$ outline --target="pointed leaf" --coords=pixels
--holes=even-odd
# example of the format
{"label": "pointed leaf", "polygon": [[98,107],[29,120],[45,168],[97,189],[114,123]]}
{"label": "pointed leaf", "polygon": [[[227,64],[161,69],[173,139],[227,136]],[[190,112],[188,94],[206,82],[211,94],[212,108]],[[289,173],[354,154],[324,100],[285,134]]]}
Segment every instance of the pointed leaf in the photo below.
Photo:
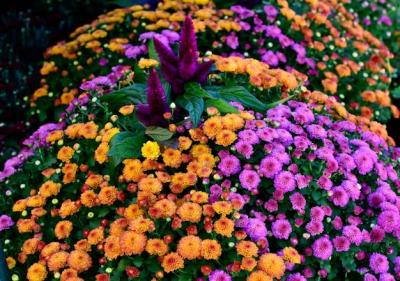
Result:
{"label": "pointed leaf", "polygon": [[106,102],[110,105],[111,109],[117,109],[124,105],[131,104],[137,104],[146,102],[146,98],[145,91],[146,85],[138,83],[133,84],[133,85],[123,88],[102,96],[99,98],[102,102]]}
{"label": "pointed leaf", "polygon": [[245,88],[241,86],[232,86],[234,87],[225,88],[221,88],[219,92],[222,98],[228,101],[232,101],[241,103],[241,104],[247,108],[252,109],[259,112],[264,112],[268,109],[267,105],[262,102],[259,100]]}
{"label": "pointed leaf", "polygon": [[159,127],[155,127],[147,127],[145,133],[156,141],[165,141],[171,139],[172,135],[173,137],[173,132],[172,132],[165,128]]}
{"label": "pointed leaf", "polygon": [[206,108],[209,107],[214,107],[218,109],[220,113],[224,113],[222,114],[229,113],[239,113],[239,110],[235,107],[229,104],[229,103],[222,99],[207,99],[206,102]]}
{"label": "pointed leaf", "polygon": [[189,100],[185,95],[184,96],[180,96],[176,101],[178,105],[185,109],[188,112],[194,127],[197,127],[200,121],[202,114],[204,110],[204,101],[202,97],[195,96],[191,96]]}
{"label": "pointed leaf", "polygon": [[188,97],[195,96],[205,98],[212,98],[214,97],[205,90],[197,83],[193,82],[189,82],[191,83],[186,83],[184,87],[185,91],[185,96]]}
{"label": "pointed leaf", "polygon": [[128,132],[123,132],[119,133],[112,138],[110,144],[110,149],[108,153],[108,157],[110,157],[111,163],[115,167],[121,163],[124,159],[131,158],[137,158],[141,156],[141,148],[145,140],[145,136],[144,131],[137,131],[136,133]]}

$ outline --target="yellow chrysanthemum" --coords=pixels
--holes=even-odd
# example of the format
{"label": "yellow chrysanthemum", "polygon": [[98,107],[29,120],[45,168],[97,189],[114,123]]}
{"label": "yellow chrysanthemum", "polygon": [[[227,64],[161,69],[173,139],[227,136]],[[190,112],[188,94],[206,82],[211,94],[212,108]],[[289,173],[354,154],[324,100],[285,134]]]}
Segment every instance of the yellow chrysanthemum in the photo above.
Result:
{"label": "yellow chrysanthemum", "polygon": [[72,148],[68,146],[64,146],[58,151],[57,155],[57,159],[58,159],[64,162],[69,162],[70,160],[73,156],[75,152],[76,151]]}
{"label": "yellow chrysanthemum", "polygon": [[160,155],[160,148],[157,142],[151,141],[146,141],[148,142],[144,143],[141,149],[142,156],[146,158],[147,159],[156,160]]}
{"label": "yellow chrysanthemum", "polygon": [[144,176],[143,171],[142,165],[140,161],[136,159],[127,159],[123,161],[124,166],[125,165],[123,169],[123,175],[126,181],[138,181]]}
{"label": "yellow chrysanthemum", "polygon": [[250,274],[246,280],[249,281],[273,281],[273,280],[268,274],[264,272],[259,270],[260,271],[255,271]]}
{"label": "yellow chrysanthemum", "polygon": [[142,69],[150,68],[158,66],[159,62],[158,61],[153,59],[149,59],[141,58],[138,63],[138,67]]}
{"label": "yellow chrysanthemum", "polygon": [[297,264],[301,263],[301,257],[297,250],[292,247],[285,247],[283,250],[283,256],[284,260],[288,261],[291,263]]}

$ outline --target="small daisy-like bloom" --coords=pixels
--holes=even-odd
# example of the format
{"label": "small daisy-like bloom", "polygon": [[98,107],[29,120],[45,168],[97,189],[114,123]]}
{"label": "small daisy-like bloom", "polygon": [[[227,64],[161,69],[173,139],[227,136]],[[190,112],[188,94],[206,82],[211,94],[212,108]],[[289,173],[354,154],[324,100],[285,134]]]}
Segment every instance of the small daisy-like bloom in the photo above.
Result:
{"label": "small daisy-like bloom", "polygon": [[134,105],[124,105],[126,106],[122,106],[119,110],[119,114],[120,113],[125,116],[130,114],[132,113],[134,109]]}
{"label": "small daisy-like bloom", "polygon": [[232,279],[230,275],[224,271],[222,270],[213,270],[209,276],[208,275],[208,280],[211,281],[231,281]]}
{"label": "small daisy-like bloom", "polygon": [[274,181],[274,185],[277,190],[280,190],[286,193],[294,190],[296,186],[296,182],[294,177],[292,173],[288,171],[283,171],[281,172],[275,176]]}
{"label": "small daisy-like bloom", "polygon": [[152,193],[159,193],[162,189],[162,185],[161,181],[157,178],[149,177],[145,177],[141,179],[138,184],[139,190]]}
{"label": "small daisy-like bloom", "polygon": [[381,254],[377,253],[373,253],[370,258],[369,263],[369,265],[372,271],[373,271],[377,274],[382,273],[386,273],[389,269],[389,265],[387,257]]}
{"label": "small daisy-like bloom", "polygon": [[280,279],[283,275],[285,272],[285,266],[284,262],[282,258],[275,254],[269,253],[265,254],[263,254],[260,258],[258,264],[258,268],[267,273],[270,277]]}
{"label": "small daisy-like bloom", "polygon": [[282,169],[282,163],[276,158],[272,156],[268,156],[264,158],[263,159],[260,164],[260,172],[264,177],[271,178],[271,179],[275,177],[275,175],[279,173]]}
{"label": "small daisy-like bloom", "polygon": [[178,208],[177,213],[182,220],[184,221],[188,221],[194,223],[198,223],[201,219],[202,213],[202,209],[200,205],[196,203],[186,202],[185,202]]}
{"label": "small daisy-like bloom", "polygon": [[253,258],[247,257],[243,257],[241,261],[241,267],[239,267],[243,270],[249,271],[249,272],[253,271],[253,270],[257,265],[257,261]]}
{"label": "small daisy-like bloom", "polygon": [[218,166],[219,170],[221,171],[223,175],[228,176],[236,174],[239,172],[240,172],[241,167],[239,159],[235,156],[231,155],[226,155],[228,156],[223,157],[220,162]]}
{"label": "small daisy-like bloom", "polygon": [[224,129],[224,130],[221,131],[217,133],[216,138],[216,144],[226,147],[234,143],[237,138],[236,134],[233,131]]}
{"label": "small daisy-like bloom", "polygon": [[222,252],[221,246],[216,240],[206,239],[202,241],[201,248],[201,254],[204,259],[209,260],[216,260],[221,256]]}
{"label": "small daisy-like bloom", "polygon": [[239,177],[242,187],[250,191],[257,190],[259,183],[260,185],[261,180],[257,172],[256,172],[252,170],[244,170],[240,173]]}
{"label": "small daisy-like bloom", "polygon": [[243,241],[245,240],[241,241],[236,245],[236,247],[237,253],[242,256],[247,257],[256,257],[258,253],[258,249],[257,245],[253,242],[249,241]]}
{"label": "small daisy-like bloom", "polygon": [[68,259],[68,263],[69,267],[70,267],[78,272],[83,272],[88,270],[92,265],[92,260],[91,258],[86,252],[78,250],[73,250],[69,255]]}
{"label": "small daisy-like bloom", "polygon": [[69,162],[70,160],[73,156],[75,152],[76,151],[72,148],[68,146],[64,146],[58,151],[57,158],[58,159],[64,162]]}
{"label": "small daisy-like bloom", "polygon": [[214,138],[223,128],[221,118],[220,116],[215,116],[206,120],[203,125],[203,131],[205,135],[211,138]]}
{"label": "small daisy-like bloom", "polygon": [[[44,197],[46,198],[57,195],[60,191],[61,187],[61,184],[56,183],[52,181],[46,181],[46,182],[42,184],[39,188],[39,194]],[[69,165],[71,164],[66,164]]]}
{"label": "small daisy-like bloom", "polygon": [[130,204],[129,206],[125,208],[124,213],[124,217],[128,219],[134,219],[143,215],[144,211],[136,204]]}
{"label": "small daisy-like bloom", "polygon": [[138,63],[138,67],[142,69],[152,68],[158,66],[159,64],[160,63],[156,60],[152,59],[141,58]]}
{"label": "small daisy-like bloom", "polygon": [[70,254],[64,251],[60,251],[60,252],[55,253],[50,256],[47,261],[47,265],[50,271],[54,272],[58,272],[67,265],[67,262],[69,255]]}
{"label": "small daisy-like bloom", "polygon": [[104,238],[104,228],[100,226],[90,231],[88,236],[87,237],[88,243],[92,245],[96,245],[100,243]]}
{"label": "small daisy-like bloom", "polygon": [[273,281],[273,280],[268,274],[263,271],[259,270],[253,272],[247,277],[246,281]]}
{"label": "small daisy-like bloom", "polygon": [[125,180],[128,181],[137,181],[144,176],[143,171],[142,163],[139,160],[135,159],[127,159],[123,161],[124,166],[123,171],[123,175]]}
{"label": "small daisy-like bloom", "polygon": [[99,191],[98,197],[100,204],[111,206],[117,199],[118,190],[113,186],[108,186],[101,188],[100,193]]}
{"label": "small daisy-like bloom", "polygon": [[151,255],[153,255],[164,256],[168,251],[168,245],[161,239],[149,239],[147,242],[145,250]]}
{"label": "small daisy-like bloom", "polygon": [[69,268],[62,271],[61,276],[60,280],[63,281],[72,280],[70,279],[74,280],[74,278],[78,278],[78,272],[76,270]]}
{"label": "small daisy-like bloom", "polygon": [[102,164],[108,160],[108,158],[107,154],[108,154],[110,148],[108,143],[106,142],[102,142],[97,148],[95,152],[95,156],[94,157],[96,161],[100,164]]}
{"label": "small daisy-like bloom", "polygon": [[175,149],[169,148],[165,150],[162,155],[163,159],[163,161],[167,167],[177,168],[181,165],[182,161],[182,156],[180,151]]}
{"label": "small daisy-like bloom", "polygon": [[283,259],[291,263],[298,264],[302,263],[301,262],[301,257],[297,250],[291,247],[285,247],[283,250]]}
{"label": "small daisy-like bloom", "polygon": [[61,221],[56,224],[54,232],[56,237],[60,240],[63,239],[68,238],[72,232],[73,226],[72,222],[68,221]]}
{"label": "small daisy-like bloom", "polygon": [[297,192],[295,193],[293,193],[290,197],[290,201],[292,205],[292,208],[297,211],[303,211],[306,205],[306,200],[302,195],[301,193]]}
{"label": "small daisy-like bloom", "polygon": [[231,237],[234,230],[234,223],[232,220],[225,217],[223,217],[219,219],[214,223],[214,230],[216,233],[226,237]]}
{"label": "small daisy-like bloom", "polygon": [[349,250],[350,246],[350,241],[347,237],[343,236],[338,236],[334,238],[333,241],[334,246],[337,252],[345,252]]}
{"label": "small daisy-like bloom", "polygon": [[253,147],[252,145],[244,141],[240,140],[235,145],[235,147],[238,153],[239,153],[244,157],[247,159],[251,159],[250,158],[254,152]]}
{"label": "small daisy-like bloom", "polygon": [[110,235],[112,236],[107,237],[106,241],[104,245],[104,249],[105,257],[110,260],[116,259],[116,258],[122,254],[122,251],[120,245],[119,237],[114,235]]}
{"label": "small daisy-like bloom", "polygon": [[141,254],[144,250],[146,246],[147,238],[144,234],[133,232],[135,231],[125,231],[120,237],[120,246],[122,251],[127,255],[136,255]]}
{"label": "small daisy-like bloom", "polygon": [[160,148],[157,142],[151,141],[146,141],[148,142],[144,143],[141,149],[142,156],[146,158],[146,159],[155,160],[160,156]]}
{"label": "small daisy-like bloom", "polygon": [[194,203],[203,204],[208,202],[208,193],[199,191],[196,191],[191,194],[191,199]]}
{"label": "small daisy-like bloom", "polygon": [[289,221],[285,219],[279,219],[272,223],[272,232],[275,237],[279,239],[288,239],[292,231],[292,229],[291,225]]}
{"label": "small daisy-like bloom", "polygon": [[173,253],[170,253],[163,257],[162,264],[161,264],[165,272],[170,273],[168,272],[172,272],[176,270],[184,268],[184,261],[182,257],[179,254],[175,253],[171,252]]}
{"label": "small daisy-like bloom", "polygon": [[331,241],[327,238],[326,237],[322,237],[314,241],[314,242],[312,246],[313,252],[315,257],[319,258],[323,260],[327,260],[332,256],[333,248]]}
{"label": "small daisy-like bloom", "polygon": [[94,207],[97,203],[96,204],[97,195],[94,191],[90,190],[87,190],[81,194],[80,198],[82,205],[83,205],[89,208]]}
{"label": "small daisy-like bloom", "polygon": [[232,213],[233,209],[232,205],[230,202],[224,201],[217,201],[218,202],[214,202],[212,205],[213,208],[216,213],[222,215],[222,216],[226,216]]}
{"label": "small daisy-like bloom", "polygon": [[158,210],[157,211],[158,214],[155,216],[158,218],[166,218],[171,217],[176,214],[177,207],[174,201],[167,199],[163,199],[158,201],[153,205],[152,209]]}
{"label": "small daisy-like bloom", "polygon": [[21,250],[24,254],[29,255],[34,254],[38,249],[39,239],[35,238],[30,238],[32,239],[29,239],[24,242],[22,247]]}
{"label": "small daisy-like bloom", "polygon": [[41,256],[46,258],[50,256],[50,255],[59,251],[60,251],[60,247],[61,247],[59,242],[52,242],[44,246],[40,253]]}
{"label": "small daisy-like bloom", "polygon": [[185,259],[192,260],[200,257],[201,255],[201,240],[199,237],[192,235],[191,235],[181,238],[178,244],[177,249],[178,254],[184,258]]}
{"label": "small daisy-like bloom", "polygon": [[27,276],[28,281],[41,281],[45,280],[47,276],[47,272],[46,268],[43,264],[39,263],[33,263],[29,268],[27,272]]}
{"label": "small daisy-like bloom", "polygon": [[16,266],[16,261],[15,259],[11,257],[7,257],[6,260],[7,268],[11,270],[12,269]]}

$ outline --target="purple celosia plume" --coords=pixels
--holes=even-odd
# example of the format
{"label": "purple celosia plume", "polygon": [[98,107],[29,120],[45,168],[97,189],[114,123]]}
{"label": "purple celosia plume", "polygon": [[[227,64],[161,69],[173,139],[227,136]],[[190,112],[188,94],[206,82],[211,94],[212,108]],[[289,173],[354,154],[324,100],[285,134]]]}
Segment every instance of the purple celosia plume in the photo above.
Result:
{"label": "purple celosia plume", "polygon": [[164,117],[164,113],[169,112],[168,104],[166,99],[166,95],[161,83],[161,82],[155,69],[152,69],[149,74],[147,92],[147,104],[142,104],[138,105],[137,110],[137,116],[140,122],[141,122],[146,126],[165,126],[167,123]]}
{"label": "purple celosia plume", "polygon": [[154,42],[155,48],[158,54],[161,65],[161,69],[165,78],[171,85],[173,94],[178,94],[182,92],[184,84],[189,81],[195,81],[200,83],[204,83],[210,70],[212,63],[211,61],[204,62],[199,64],[198,61],[198,50],[194,27],[191,17],[186,17],[182,27],[179,46],[179,56],[177,56],[169,46],[154,36]]}

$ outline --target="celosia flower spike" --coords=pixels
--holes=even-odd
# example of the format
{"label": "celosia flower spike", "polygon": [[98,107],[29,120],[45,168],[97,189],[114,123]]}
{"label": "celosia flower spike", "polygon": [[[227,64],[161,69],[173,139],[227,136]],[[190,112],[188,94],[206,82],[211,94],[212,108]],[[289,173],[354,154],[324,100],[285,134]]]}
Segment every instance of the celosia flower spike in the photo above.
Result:
{"label": "celosia flower spike", "polygon": [[149,74],[147,92],[147,104],[142,104],[138,105],[137,110],[137,116],[140,122],[141,122],[146,126],[166,126],[166,121],[164,117],[164,113],[169,112],[169,108],[167,103],[166,96],[165,92],[161,84],[161,82],[155,69],[152,69]]}
{"label": "celosia flower spike", "polygon": [[180,94],[183,90],[184,82],[193,81],[201,83],[205,82],[209,74],[212,63],[213,62],[209,61],[199,64],[198,61],[198,51],[195,31],[192,19],[190,17],[186,17],[181,33],[179,47],[179,56],[176,56],[171,48],[155,37],[154,40],[155,50],[157,51],[161,65],[161,70],[167,82],[171,84],[173,94]]}

